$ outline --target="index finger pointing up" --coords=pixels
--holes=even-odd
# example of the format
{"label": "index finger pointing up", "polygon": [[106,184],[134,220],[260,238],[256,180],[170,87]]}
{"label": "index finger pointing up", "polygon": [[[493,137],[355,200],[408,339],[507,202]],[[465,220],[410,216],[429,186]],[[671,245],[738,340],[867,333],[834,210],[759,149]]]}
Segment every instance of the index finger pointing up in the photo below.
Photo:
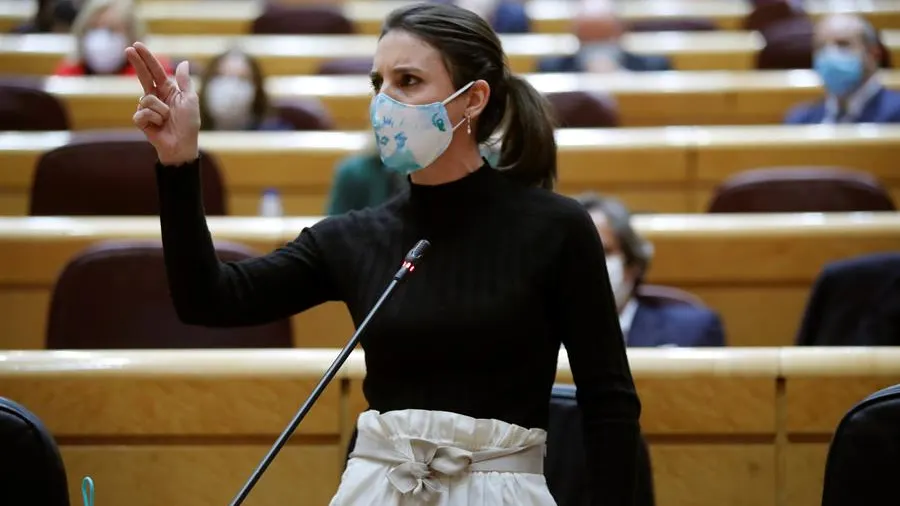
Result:
{"label": "index finger pointing up", "polygon": [[127,59],[135,71],[143,89],[145,95],[153,93],[155,91],[155,87],[151,73],[144,62],[133,47],[128,47],[125,51]]}

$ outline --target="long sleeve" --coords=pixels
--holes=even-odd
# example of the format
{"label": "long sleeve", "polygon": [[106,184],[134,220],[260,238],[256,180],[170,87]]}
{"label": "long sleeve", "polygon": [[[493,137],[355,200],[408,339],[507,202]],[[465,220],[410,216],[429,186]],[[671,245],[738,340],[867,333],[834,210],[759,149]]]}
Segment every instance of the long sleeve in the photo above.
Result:
{"label": "long sleeve", "polygon": [[296,240],[264,256],[236,262],[219,262],[203,211],[200,177],[200,159],[192,163],[177,167],[157,165],[161,228],[167,274],[172,298],[178,315],[185,323],[209,326],[238,326],[262,324],[281,319],[337,297],[335,283],[329,278],[323,255],[318,246],[314,233],[306,228]]}
{"label": "long sleeve", "polygon": [[572,220],[557,265],[556,293],[550,294],[556,301],[557,324],[568,355],[577,390],[577,399],[583,415],[587,461],[591,487],[591,504],[599,506],[632,506],[634,499],[636,480],[636,463],[639,439],[640,402],[634,386],[603,253],[602,243],[587,212]]}

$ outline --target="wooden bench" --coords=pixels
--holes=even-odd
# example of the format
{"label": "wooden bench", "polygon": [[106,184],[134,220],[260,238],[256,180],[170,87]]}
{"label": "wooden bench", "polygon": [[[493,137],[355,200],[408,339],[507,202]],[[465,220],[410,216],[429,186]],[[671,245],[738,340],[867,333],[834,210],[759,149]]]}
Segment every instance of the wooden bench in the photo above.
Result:
{"label": "wooden bench", "polygon": [[[236,44],[258,58],[266,75],[315,74],[322,62],[335,59],[367,57],[375,53],[376,37],[369,35],[331,36],[240,36],[152,35],[146,40],[152,50],[175,59],[189,59],[201,64]],[[763,39],[757,32],[737,31],[714,31],[710,32],[650,32],[625,34],[622,45],[632,53],[669,56],[676,70],[750,70],[755,68],[756,55],[763,46]],[[51,75],[63,59],[72,51],[74,40],[68,34],[16,35],[0,35],[0,66],[5,72],[29,75]],[[578,40],[571,34],[528,34],[500,36],[513,70],[520,73],[535,71],[541,58],[574,54],[578,48]],[[880,33],[894,60],[900,61],[900,31],[887,30]]]}
{"label": "wooden bench", "polygon": [[[590,190],[616,194],[637,210],[653,212],[696,212],[705,210],[716,185],[737,172],[754,168],[789,165],[841,165],[871,172],[882,180],[900,203],[900,179],[894,162],[900,155],[900,127],[888,125],[772,126],[587,129],[558,130],[560,193],[572,194]],[[261,191],[273,186],[281,190],[286,212],[293,215],[315,215],[323,212],[337,162],[347,156],[361,151],[371,137],[366,131],[338,132],[210,132],[201,134],[201,146],[215,156],[223,171],[232,215],[256,215]],[[26,213],[35,164],[43,152],[68,143],[74,134],[66,132],[16,133],[0,133],[0,215],[22,215]]]}
{"label": "wooden bench", "polygon": [[[188,34],[237,35],[249,33],[252,22],[262,11],[260,2],[232,2],[219,0],[202,1],[146,1],[139,4],[138,12],[153,34]],[[702,18],[712,19],[721,30],[740,30],[751,8],[746,4],[725,2],[714,0],[657,0],[644,2],[619,2],[620,15],[625,22]],[[526,6],[534,31],[545,33],[565,33],[570,31],[572,19],[575,14],[574,4],[549,0],[531,0]],[[359,34],[378,34],[385,17],[391,10],[404,3],[395,1],[354,1],[343,3],[344,12],[355,24]],[[861,4],[850,4],[850,11],[864,16],[878,29],[900,28],[900,8],[891,0],[876,0]],[[0,2],[0,31],[6,32],[29,19],[34,10],[33,4],[8,0]],[[831,12],[848,10],[824,2],[805,2],[807,11],[815,18]]]}
{"label": "wooden bench", "polygon": [[[259,59],[263,72],[268,75],[316,74],[322,62],[335,59],[368,57],[374,54],[378,37],[371,35],[250,36],[149,35],[146,41],[151,50],[174,59],[188,59],[201,65],[216,55],[234,46],[238,46]],[[51,75],[63,59],[71,53],[75,43],[73,37],[66,34],[12,35],[3,33],[0,37],[0,67],[7,73],[31,75]],[[549,34],[529,34],[525,35],[506,35],[501,38],[511,65],[516,72],[526,72],[536,68],[538,58],[549,55],[574,54],[579,44],[573,36]]]}
{"label": "wooden bench", "polygon": [[[527,74],[527,79],[543,93],[578,91],[608,95],[614,98],[620,113],[621,126],[780,124],[790,108],[803,102],[821,98],[823,94],[818,76],[811,70],[761,72],[726,71],[626,72],[611,74]],[[135,77],[50,77],[43,79],[41,88],[65,101],[73,130],[105,128],[130,128],[137,97],[143,92]],[[368,107],[372,96],[372,88],[368,76],[275,76],[267,79],[266,88],[273,101],[319,100],[334,121],[336,129],[359,130],[369,127]],[[900,90],[900,71],[887,70],[882,72],[881,79],[888,88]],[[199,79],[194,80],[199,92]]]}
{"label": "wooden bench", "polygon": [[[73,497],[77,497],[82,476],[92,475],[98,490],[110,503],[149,506],[172,502],[177,496],[179,505],[225,504],[236,493],[336,355],[337,349],[320,350],[0,352],[0,379],[6,396],[23,404],[41,417],[60,443]],[[642,428],[650,444],[658,504],[662,506],[814,506],[819,504],[827,443],[840,417],[856,402],[881,387],[900,382],[900,348],[758,349],[631,349],[629,359],[643,406]],[[250,496],[254,505],[281,505],[286,501],[325,506],[338,485],[346,444],[359,412],[367,408],[359,388],[365,373],[362,352],[357,350]],[[558,382],[572,382],[567,357],[560,352]],[[796,442],[797,434],[815,434],[816,442]]]}
{"label": "wooden bench", "polygon": [[[801,319],[812,283],[825,263],[852,256],[895,249],[900,242],[900,216],[896,213],[875,214],[833,214],[813,218],[803,215],[639,215],[633,220],[638,231],[653,243],[655,252],[647,282],[680,287],[696,294],[722,316],[730,346],[791,346]],[[157,218],[0,218],[0,304],[6,316],[0,320],[0,349],[40,349],[45,346],[46,324],[53,284],[66,263],[82,250],[99,241],[120,238],[159,239],[159,224]],[[304,227],[312,225],[319,217],[275,219],[257,218],[208,218],[214,238],[247,244],[262,255],[295,238]],[[293,317],[296,347],[341,347],[352,333],[353,325],[343,303],[328,303]]]}

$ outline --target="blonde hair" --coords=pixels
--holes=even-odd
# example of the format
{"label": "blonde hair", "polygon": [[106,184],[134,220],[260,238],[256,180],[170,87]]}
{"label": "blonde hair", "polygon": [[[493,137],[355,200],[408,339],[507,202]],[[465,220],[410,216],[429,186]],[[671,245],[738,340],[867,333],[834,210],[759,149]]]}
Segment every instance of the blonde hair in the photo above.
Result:
{"label": "blonde hair", "polygon": [[145,24],[137,16],[135,3],[131,0],[87,0],[81,7],[77,16],[73,22],[71,29],[71,33],[76,42],[70,57],[73,62],[80,62],[83,58],[81,41],[90,29],[93,22],[100,14],[111,8],[119,10],[125,21],[129,44],[144,39],[146,32]]}

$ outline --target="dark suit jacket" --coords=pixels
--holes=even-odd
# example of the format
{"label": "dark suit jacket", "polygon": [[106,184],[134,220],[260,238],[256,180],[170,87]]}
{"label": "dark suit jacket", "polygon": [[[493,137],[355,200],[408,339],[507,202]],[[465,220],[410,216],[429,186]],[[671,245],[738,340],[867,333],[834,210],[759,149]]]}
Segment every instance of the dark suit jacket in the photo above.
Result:
{"label": "dark suit jacket", "polygon": [[[862,123],[900,123],[900,92],[882,88],[865,106],[857,122]],[[814,102],[802,104],[793,108],[784,119],[786,124],[821,124],[826,114],[825,99]]]}
{"label": "dark suit jacket", "polygon": [[[664,71],[671,70],[671,64],[668,58],[660,56],[646,56],[623,52],[623,60],[621,64],[623,68],[632,71]],[[545,58],[539,62],[539,72],[556,73],[571,73],[584,71],[575,55],[561,57]]]}
{"label": "dark suit jacket", "polygon": [[632,347],[653,347],[665,345],[675,345],[681,347],[712,347],[725,346],[726,342],[722,323],[718,315],[710,310],[692,306],[671,304],[653,305],[640,303],[627,336],[627,346]]}
{"label": "dark suit jacket", "polygon": [[880,253],[843,260],[826,265],[814,284],[796,341],[796,345],[815,346],[900,346],[900,253]]}

